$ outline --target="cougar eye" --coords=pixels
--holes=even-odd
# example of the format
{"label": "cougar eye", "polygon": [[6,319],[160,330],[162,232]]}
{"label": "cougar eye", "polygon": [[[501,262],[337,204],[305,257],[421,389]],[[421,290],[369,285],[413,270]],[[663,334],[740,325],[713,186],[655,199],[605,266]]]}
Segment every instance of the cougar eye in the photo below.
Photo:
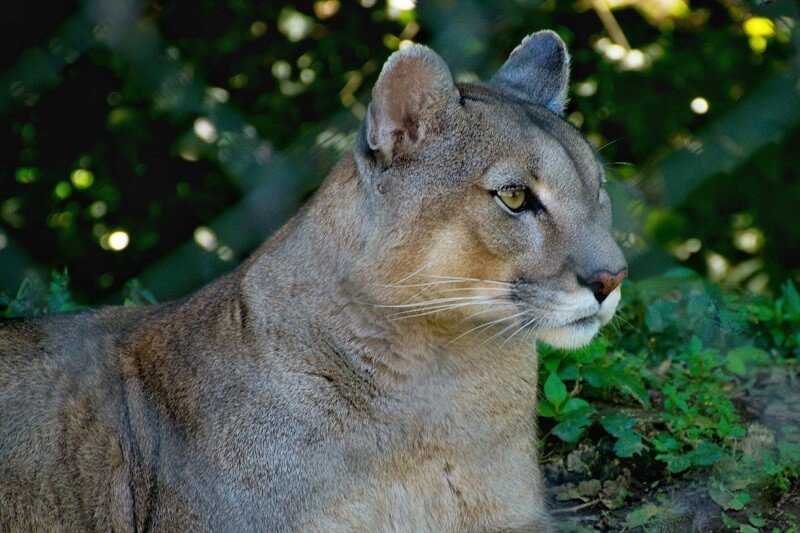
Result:
{"label": "cougar eye", "polygon": [[536,214],[544,208],[529,188],[523,189],[502,189],[497,191],[493,191],[493,196],[500,207],[511,214],[519,214],[527,210],[531,210]]}
{"label": "cougar eye", "polygon": [[520,211],[525,203],[525,190],[507,190],[505,191],[498,191],[496,195],[504,205],[513,211]]}

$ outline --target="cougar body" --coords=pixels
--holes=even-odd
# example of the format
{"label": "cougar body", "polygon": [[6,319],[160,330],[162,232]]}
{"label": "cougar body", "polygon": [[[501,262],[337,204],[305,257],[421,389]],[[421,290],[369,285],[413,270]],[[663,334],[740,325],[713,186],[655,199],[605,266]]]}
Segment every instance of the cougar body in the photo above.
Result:
{"label": "cougar body", "polygon": [[549,527],[536,451],[537,338],[565,348],[585,344],[614,313],[625,262],[611,237],[608,199],[602,188],[602,167],[578,132],[560,118],[566,92],[568,57],[562,41],[550,31],[527,37],[490,83],[456,84],[439,56],[418,44],[393,55],[384,67],[355,147],[335,168],[303,210],[235,271],[181,301],[136,309],[114,308],[0,323],[0,529],[213,531],[282,530],[545,530]]}

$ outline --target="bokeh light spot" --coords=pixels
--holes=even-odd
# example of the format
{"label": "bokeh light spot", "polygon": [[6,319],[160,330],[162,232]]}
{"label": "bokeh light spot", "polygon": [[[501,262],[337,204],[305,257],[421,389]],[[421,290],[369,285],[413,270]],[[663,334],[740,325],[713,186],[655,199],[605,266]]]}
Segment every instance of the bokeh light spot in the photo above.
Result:
{"label": "bokeh light spot", "polygon": [[406,11],[414,9],[416,5],[416,0],[388,0],[388,4],[391,9],[402,11]]}
{"label": "bokeh light spot", "polygon": [[54,189],[54,193],[55,197],[62,200],[67,198],[71,195],[72,191],[72,187],[69,183],[65,181],[61,181],[56,185]]}
{"label": "bokeh light spot", "polygon": [[604,55],[611,61],[618,61],[623,59],[626,55],[627,51],[625,47],[618,44],[614,43],[608,45],[603,51]]}
{"label": "bokeh light spot", "polygon": [[764,17],[753,17],[744,22],[743,27],[744,31],[748,36],[755,37],[755,36],[762,37],[769,37],[775,34],[775,26],[772,20]]}
{"label": "bokeh light spot", "polygon": [[122,251],[129,245],[130,241],[129,234],[123,230],[117,230],[105,235],[101,239],[101,246],[105,249],[115,251]]}
{"label": "bokeh light spot", "polygon": [[196,135],[202,140],[208,143],[212,143],[216,141],[218,137],[217,128],[210,120],[204,117],[200,117],[194,121],[193,129]]}
{"label": "bokeh light spot", "polygon": [[85,169],[75,169],[71,174],[71,181],[73,185],[76,189],[86,189],[92,186],[94,182],[94,177],[93,173]]}
{"label": "bokeh light spot", "polygon": [[308,17],[291,8],[287,8],[282,11],[278,20],[278,30],[285,35],[290,42],[297,42],[308,36],[311,30],[312,25]]}
{"label": "bokeh light spot", "polygon": [[694,113],[699,114],[705,114],[709,109],[709,102],[705,98],[701,97],[695,97],[690,103],[690,108]]}
{"label": "bokeh light spot", "polygon": [[38,177],[38,171],[36,168],[28,167],[19,167],[15,172],[15,177],[16,181],[22,184],[29,184],[37,181]]}
{"label": "bokeh light spot", "polygon": [[91,217],[96,218],[101,218],[107,213],[108,209],[106,202],[102,201],[96,201],[89,206],[88,211]]}
{"label": "bokeh light spot", "polygon": [[251,34],[255,37],[259,37],[265,34],[268,28],[267,24],[261,20],[257,20],[251,24],[250,29]]}
{"label": "bokeh light spot", "polygon": [[320,0],[315,2],[313,7],[315,15],[321,20],[329,18],[336,14],[339,10],[341,6],[339,0]]}
{"label": "bokeh light spot", "polygon": [[218,245],[218,241],[215,233],[209,228],[201,225],[200,227],[196,228],[193,235],[194,240],[198,246],[207,251],[214,251]]}

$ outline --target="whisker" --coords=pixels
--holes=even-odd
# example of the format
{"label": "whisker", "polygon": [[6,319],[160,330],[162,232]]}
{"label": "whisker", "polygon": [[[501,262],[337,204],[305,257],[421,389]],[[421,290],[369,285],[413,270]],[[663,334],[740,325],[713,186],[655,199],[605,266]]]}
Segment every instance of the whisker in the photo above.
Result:
{"label": "whisker", "polygon": [[400,279],[395,283],[401,283],[418,274],[426,267],[422,265],[422,267]]}
{"label": "whisker", "polygon": [[394,288],[408,288],[423,287],[437,285],[452,283],[462,283],[464,280],[443,280],[441,281],[434,281],[422,283],[406,284],[377,284],[380,286]]}
{"label": "whisker", "polygon": [[441,298],[422,302],[418,302],[403,304],[373,304],[374,306],[384,308],[413,308],[445,303],[452,302],[481,300],[485,300],[486,298],[482,296],[456,296],[454,297]]}
{"label": "whisker", "polygon": [[473,332],[481,329],[486,328],[504,321],[512,319],[521,314],[528,312],[527,310],[508,317],[503,317],[494,320],[487,323],[482,324],[464,332],[456,337],[444,346],[448,346],[459,339]]}
{"label": "whisker", "polygon": [[[488,290],[502,292],[506,292],[510,289],[503,287],[470,286],[468,287],[463,287],[447,288],[439,290],[438,292],[460,291],[477,290]],[[398,285],[391,286],[389,285],[382,285],[383,287],[392,288],[422,288],[456,282],[442,281],[420,284]]]}
{"label": "whisker", "polygon": [[[516,320],[509,325],[505,327],[505,328],[486,339],[484,341],[480,346],[483,346],[493,339],[501,335],[510,329],[514,327],[521,321]],[[522,314],[530,313],[530,310],[526,310],[514,316],[518,316]],[[512,316],[508,319],[513,318]]]}
{"label": "whisker", "polygon": [[514,283],[503,281],[472,278],[462,277],[444,276],[428,275],[420,274],[421,277],[428,277],[433,279],[469,281],[472,282],[481,282],[499,284],[506,286],[512,286]]}
{"label": "whisker", "polygon": [[[522,325],[513,332],[500,346],[504,345],[512,339],[516,335],[520,332],[524,330],[530,325],[540,319],[535,316],[530,320],[526,322],[523,321]],[[524,340],[524,338],[520,340]]]}
{"label": "whisker", "polygon": [[434,308],[428,308],[413,310],[408,310],[386,316],[388,318],[413,318],[456,309],[463,307],[474,305],[488,304],[490,302],[484,301],[478,301],[476,302],[470,302],[432,307]]}
{"label": "whisker", "polygon": [[442,289],[438,292],[468,291],[475,291],[480,290],[495,291],[500,292],[507,293],[509,289],[505,288],[495,287],[461,287],[457,288]]}
{"label": "whisker", "polygon": [[526,342],[528,338],[534,330],[534,328],[528,328],[528,329],[524,335],[522,341],[522,342]]}
{"label": "whisker", "polygon": [[600,152],[607,147],[612,145],[620,141],[629,137],[630,137],[630,134],[626,135],[624,135],[606,143],[606,144],[599,148],[597,150],[598,154]]}
{"label": "whisker", "polygon": [[492,308],[482,310],[467,316],[459,322],[459,324],[464,322],[479,315],[494,311],[502,311],[508,309],[512,309],[517,307],[517,305],[510,302],[506,304],[498,307],[490,307]]}

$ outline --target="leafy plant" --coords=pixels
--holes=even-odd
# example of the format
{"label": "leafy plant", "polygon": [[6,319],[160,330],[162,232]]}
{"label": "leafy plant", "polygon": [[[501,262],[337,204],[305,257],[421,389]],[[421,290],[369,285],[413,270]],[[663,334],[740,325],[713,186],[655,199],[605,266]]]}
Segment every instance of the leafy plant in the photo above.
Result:
{"label": "leafy plant", "polygon": [[16,296],[12,298],[0,294],[0,317],[10,318],[40,315],[49,312],[66,312],[82,309],[80,305],[76,303],[69,287],[70,278],[66,270],[62,272],[52,271],[48,285],[34,277],[26,277],[21,284]]}
{"label": "leafy plant", "polygon": [[758,334],[758,340],[763,343],[764,347],[786,357],[800,358],[800,315],[800,294],[792,280],[787,280],[781,288],[781,296],[776,299],[774,303],[764,299],[757,303],[746,306],[743,313],[746,319],[753,323]]}
{"label": "leafy plant", "polygon": [[[569,456],[586,446],[610,451],[623,468],[643,468],[657,478],[704,476],[713,482],[709,494],[723,511],[738,513],[751,506],[750,491],[787,491],[798,479],[800,459],[800,432],[792,426],[777,432],[764,428],[768,435],[762,448],[755,446],[754,427],[735,400],[750,396],[758,376],[776,372],[791,376],[800,325],[800,298],[792,282],[787,282],[777,300],[727,292],[686,270],[676,270],[664,276],[625,285],[625,295],[618,322],[602,336],[581,350],[567,352],[541,346],[539,417],[554,458]],[[658,519],[662,507],[646,503],[626,518],[629,527]],[[752,522],[745,517],[741,523],[756,528],[761,518],[755,514]]]}

